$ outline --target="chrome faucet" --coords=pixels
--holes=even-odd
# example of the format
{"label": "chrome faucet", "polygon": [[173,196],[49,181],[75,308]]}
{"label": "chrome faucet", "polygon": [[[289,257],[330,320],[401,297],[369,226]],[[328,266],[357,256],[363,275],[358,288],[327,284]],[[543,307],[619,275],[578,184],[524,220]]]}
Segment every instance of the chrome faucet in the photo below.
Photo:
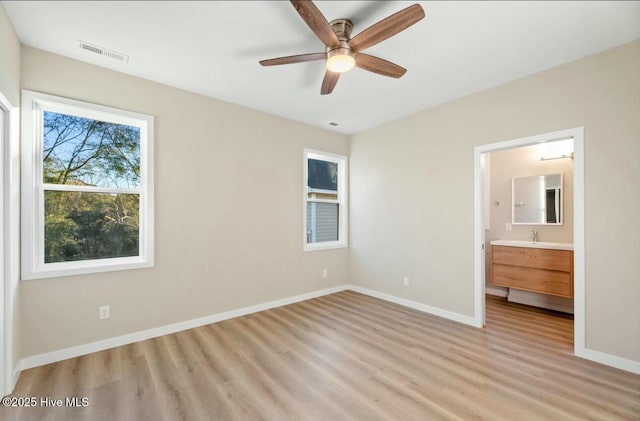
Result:
{"label": "chrome faucet", "polygon": [[532,233],[531,238],[534,243],[536,243],[538,238],[538,234],[536,230],[533,230]]}

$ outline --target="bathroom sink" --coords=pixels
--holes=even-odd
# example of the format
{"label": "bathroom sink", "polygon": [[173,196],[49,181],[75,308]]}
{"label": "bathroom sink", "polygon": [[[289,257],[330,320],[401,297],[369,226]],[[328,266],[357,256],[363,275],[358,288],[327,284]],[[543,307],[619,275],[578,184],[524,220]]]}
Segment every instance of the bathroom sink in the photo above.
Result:
{"label": "bathroom sink", "polygon": [[531,241],[515,240],[494,240],[489,244],[494,245],[507,246],[520,247],[539,248],[546,249],[569,250],[573,250],[573,243],[543,242],[539,241],[535,242]]}

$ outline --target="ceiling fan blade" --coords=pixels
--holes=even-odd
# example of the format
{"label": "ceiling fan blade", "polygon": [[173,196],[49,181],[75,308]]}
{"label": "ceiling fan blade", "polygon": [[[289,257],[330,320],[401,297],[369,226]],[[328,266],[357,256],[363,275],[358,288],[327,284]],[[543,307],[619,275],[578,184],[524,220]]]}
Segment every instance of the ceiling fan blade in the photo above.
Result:
{"label": "ceiling fan blade", "polygon": [[302,18],[310,28],[327,47],[337,48],[341,45],[337,36],[326,19],[315,5],[310,1],[291,0],[291,3]]}
{"label": "ceiling fan blade", "polygon": [[313,61],[326,59],[326,53],[308,53],[310,54],[305,54],[289,56],[263,60],[259,62],[262,66],[267,66],[298,63]]}
{"label": "ceiling fan blade", "polygon": [[334,72],[327,70],[324,77],[321,88],[321,95],[331,94],[336,85],[340,76],[340,73]]}
{"label": "ceiling fan blade", "polygon": [[357,53],[355,59],[355,65],[362,69],[382,75],[400,79],[406,72],[408,70],[396,64],[380,58],[362,53]]}
{"label": "ceiling fan blade", "polygon": [[354,37],[348,42],[349,46],[356,51],[360,51],[370,47],[387,39],[408,28],[425,17],[424,9],[418,4],[414,4],[378,22],[364,30]]}

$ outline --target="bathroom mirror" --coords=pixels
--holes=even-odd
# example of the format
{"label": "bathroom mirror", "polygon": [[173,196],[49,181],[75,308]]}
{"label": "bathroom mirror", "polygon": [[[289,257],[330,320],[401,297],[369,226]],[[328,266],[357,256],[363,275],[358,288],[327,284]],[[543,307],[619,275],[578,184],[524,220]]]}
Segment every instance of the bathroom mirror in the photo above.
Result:
{"label": "bathroom mirror", "polygon": [[562,173],[540,175],[521,177],[514,177],[512,180],[512,224],[518,224],[543,225],[562,225],[563,221],[562,209],[563,207],[563,180]]}

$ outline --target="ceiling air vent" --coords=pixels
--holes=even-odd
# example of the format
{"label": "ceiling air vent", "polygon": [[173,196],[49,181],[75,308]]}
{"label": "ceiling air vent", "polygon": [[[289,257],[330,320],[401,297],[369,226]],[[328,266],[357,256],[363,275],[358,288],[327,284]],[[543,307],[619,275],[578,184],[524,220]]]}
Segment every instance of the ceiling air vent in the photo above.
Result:
{"label": "ceiling air vent", "polygon": [[79,48],[97,54],[122,62],[127,63],[129,59],[128,55],[123,54],[115,51],[110,50],[82,41],[78,40]]}

